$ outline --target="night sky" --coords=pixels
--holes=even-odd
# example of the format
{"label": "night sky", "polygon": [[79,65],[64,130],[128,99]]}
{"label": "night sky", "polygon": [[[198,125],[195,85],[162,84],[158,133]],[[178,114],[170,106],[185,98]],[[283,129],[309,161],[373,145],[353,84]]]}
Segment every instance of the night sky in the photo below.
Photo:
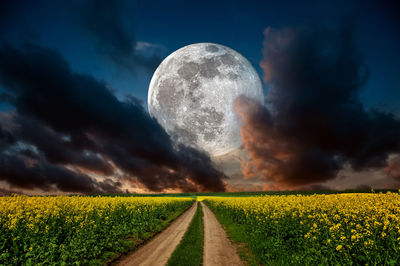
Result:
{"label": "night sky", "polygon": [[[85,1],[2,1],[0,7],[0,192],[21,191],[28,193],[94,193],[139,192],[253,190],[281,189],[356,188],[400,188],[400,69],[397,64],[400,60],[400,20],[397,15],[398,1]],[[250,61],[264,83],[265,107],[244,98],[236,99],[235,109],[242,121],[243,147],[233,155],[216,161],[203,152],[183,145],[175,145],[163,128],[147,113],[147,91],[152,74],[164,58],[181,47],[197,42],[212,42],[227,46],[239,52]]]}

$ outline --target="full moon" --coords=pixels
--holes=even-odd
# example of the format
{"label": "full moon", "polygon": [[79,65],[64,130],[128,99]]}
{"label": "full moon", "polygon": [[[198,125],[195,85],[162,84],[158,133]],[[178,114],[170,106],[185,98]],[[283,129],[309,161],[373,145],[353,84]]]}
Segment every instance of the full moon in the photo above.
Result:
{"label": "full moon", "polygon": [[233,108],[233,102],[238,96],[243,95],[262,104],[264,97],[261,82],[257,73],[248,60],[240,54],[232,49],[222,45],[211,43],[198,43],[189,45],[179,49],[168,56],[157,68],[151,80],[148,95],[148,106],[150,115],[157,119],[174,141],[205,151],[212,156],[220,156],[238,148],[241,144],[238,118]]}

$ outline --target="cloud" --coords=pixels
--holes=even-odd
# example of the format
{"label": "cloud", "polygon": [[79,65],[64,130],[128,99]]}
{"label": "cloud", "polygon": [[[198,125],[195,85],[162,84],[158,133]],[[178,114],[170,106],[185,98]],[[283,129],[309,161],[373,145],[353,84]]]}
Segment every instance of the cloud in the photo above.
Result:
{"label": "cloud", "polygon": [[374,109],[367,110],[360,101],[359,94],[368,77],[368,71],[361,54],[357,51],[353,39],[353,28],[344,24],[338,27],[306,27],[277,30],[269,28],[265,30],[265,35],[263,52],[264,58],[261,64],[265,74],[264,79],[269,89],[266,98],[266,108],[244,97],[239,97],[235,102],[235,109],[242,121],[241,132],[244,147],[250,158],[250,163],[244,166],[244,173],[255,174],[267,181],[271,181],[289,188],[326,181],[335,178],[344,165],[348,164],[356,171],[386,167],[388,155],[400,152],[400,120],[393,114]]}
{"label": "cloud", "polygon": [[0,196],[8,196],[16,194],[23,194],[22,192],[13,190],[6,189],[0,188]]}
{"label": "cloud", "polygon": [[49,191],[54,189],[53,186],[54,184],[58,190],[72,192],[95,193],[117,193],[122,191],[119,188],[121,184],[119,182],[115,182],[109,179],[105,181],[98,181],[84,174],[75,172],[61,166],[49,164],[48,162],[41,160],[36,160],[32,165],[28,165],[21,157],[23,156],[16,156],[4,154],[0,157],[0,179],[6,181],[11,185],[20,188],[30,189],[39,188],[44,191]]}
{"label": "cloud", "polygon": [[367,191],[368,189],[369,191],[373,188],[371,186],[364,184],[363,184],[356,186],[355,190],[356,189],[359,190],[363,190]]}
{"label": "cloud", "polygon": [[132,17],[133,11],[130,7],[127,1],[87,0],[80,6],[79,11],[84,28],[93,39],[99,52],[106,56],[119,66],[125,69],[132,70],[137,67],[141,67],[152,73],[157,67],[161,63],[165,50],[162,46],[143,42],[138,41],[134,33],[134,26],[132,23]]}
{"label": "cloud", "polygon": [[[96,80],[91,76],[73,72],[63,57],[54,50],[33,45],[27,45],[20,49],[6,44],[0,49],[0,86],[6,88],[6,93],[13,99],[12,104],[16,111],[11,114],[3,114],[0,121],[2,126],[1,136],[0,171],[0,179],[20,187],[50,189],[54,187],[63,191],[86,192],[117,192],[121,184],[112,177],[119,176],[139,182],[149,189],[155,191],[162,191],[166,189],[175,189],[195,191],[218,191],[225,190],[225,175],[215,169],[213,164],[207,155],[192,148],[174,144],[156,120],[150,117],[138,100],[131,96],[124,101],[118,100],[105,84]],[[92,178],[93,174],[102,176],[106,180]]]}
{"label": "cloud", "polygon": [[391,159],[388,164],[386,168],[385,169],[386,174],[391,177],[395,179],[400,182],[400,157],[398,156],[396,157]]}

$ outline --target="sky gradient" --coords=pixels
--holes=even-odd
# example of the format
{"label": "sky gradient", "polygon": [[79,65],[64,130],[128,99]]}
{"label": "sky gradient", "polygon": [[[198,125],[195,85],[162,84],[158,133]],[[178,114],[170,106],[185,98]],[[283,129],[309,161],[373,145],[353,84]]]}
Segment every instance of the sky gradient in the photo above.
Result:
{"label": "sky gradient", "polygon": [[[250,189],[284,189],[326,187],[349,188],[360,186],[397,187],[400,180],[400,120],[400,79],[398,63],[400,59],[400,21],[394,10],[399,10],[396,1],[220,1],[87,1],[10,1],[0,4],[0,34],[1,38],[0,61],[0,187],[5,190],[60,192],[103,193],[129,191],[212,191]],[[225,45],[239,52],[249,60],[263,80],[266,108],[243,100],[237,102],[238,113],[244,121],[242,131],[258,138],[244,138],[238,161],[228,159],[216,166],[208,155],[189,147],[176,147],[162,128],[147,112],[147,91],[152,74],[162,60],[176,49],[196,42],[211,42]],[[253,149],[261,144],[270,147],[265,150]]]}

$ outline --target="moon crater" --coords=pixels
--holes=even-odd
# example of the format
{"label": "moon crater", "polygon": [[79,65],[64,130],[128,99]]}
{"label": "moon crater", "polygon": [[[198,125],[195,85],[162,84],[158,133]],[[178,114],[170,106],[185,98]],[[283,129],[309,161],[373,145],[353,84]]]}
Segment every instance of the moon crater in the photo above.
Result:
{"label": "moon crater", "polygon": [[169,55],[160,65],[155,72],[150,83],[148,98],[148,104],[150,115],[156,118],[175,141],[203,150],[214,156],[223,155],[239,147],[241,143],[238,120],[233,108],[233,102],[240,94],[263,103],[263,93],[260,79],[251,64],[241,55],[235,51],[225,46],[209,43],[199,43],[186,46]]}

